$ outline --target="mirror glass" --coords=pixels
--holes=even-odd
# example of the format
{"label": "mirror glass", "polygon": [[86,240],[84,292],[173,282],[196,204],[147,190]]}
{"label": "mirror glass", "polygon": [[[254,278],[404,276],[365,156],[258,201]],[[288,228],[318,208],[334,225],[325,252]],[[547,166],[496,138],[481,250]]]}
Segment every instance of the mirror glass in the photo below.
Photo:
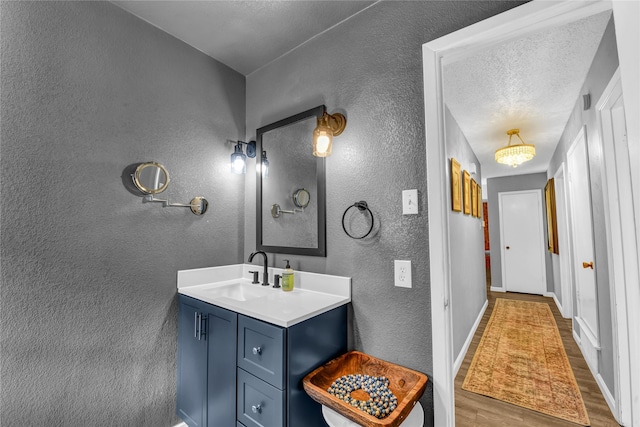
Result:
{"label": "mirror glass", "polygon": [[208,201],[203,197],[199,196],[194,198],[190,201],[190,206],[191,212],[197,215],[202,215],[207,212],[208,206]]}
{"label": "mirror glass", "polygon": [[[320,106],[266,126],[257,130],[258,153],[266,152],[269,162],[269,175],[265,178],[258,170],[257,175],[257,249],[270,252],[320,256],[326,256],[325,217],[325,158],[314,157],[312,153],[312,143],[313,131],[317,125],[317,120],[325,110],[325,106]],[[273,215],[274,206],[278,207],[278,215]]]}
{"label": "mirror glass", "polygon": [[309,191],[303,188],[301,188],[296,191],[293,196],[293,201],[296,206],[303,209],[307,207],[309,205],[310,201],[310,196],[311,198]]}
{"label": "mirror glass", "polygon": [[142,192],[148,194],[155,194],[163,192],[167,188],[169,181],[169,174],[164,166],[155,162],[147,162],[138,165],[133,176],[133,180],[136,187]]}

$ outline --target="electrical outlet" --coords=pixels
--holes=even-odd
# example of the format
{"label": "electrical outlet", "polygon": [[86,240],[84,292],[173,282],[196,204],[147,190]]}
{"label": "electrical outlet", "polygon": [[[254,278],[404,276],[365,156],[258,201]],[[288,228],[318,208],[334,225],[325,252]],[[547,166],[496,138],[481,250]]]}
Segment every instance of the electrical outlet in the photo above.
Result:
{"label": "electrical outlet", "polygon": [[394,267],[395,287],[401,287],[412,288],[411,260],[394,260]]}

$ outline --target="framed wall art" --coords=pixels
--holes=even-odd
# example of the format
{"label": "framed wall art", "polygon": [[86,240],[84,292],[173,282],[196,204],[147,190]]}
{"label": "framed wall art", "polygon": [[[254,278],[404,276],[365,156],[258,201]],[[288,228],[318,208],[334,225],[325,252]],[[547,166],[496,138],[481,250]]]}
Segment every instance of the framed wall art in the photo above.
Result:
{"label": "framed wall art", "polygon": [[482,192],[481,186],[479,183],[477,186],[477,209],[478,215],[476,216],[480,219],[482,219],[483,215],[483,211]]}
{"label": "framed wall art", "polygon": [[548,250],[553,253],[559,254],[557,226],[555,196],[555,190],[554,179],[550,178],[545,187],[545,199],[547,220]]}
{"label": "framed wall art", "polygon": [[464,200],[464,214],[471,214],[471,195],[470,193],[471,189],[470,176],[466,169],[463,173]]}
{"label": "framed wall art", "polygon": [[471,197],[471,214],[474,218],[478,216],[477,201],[477,190],[478,186],[475,180],[471,178],[471,191],[470,189]]}
{"label": "framed wall art", "polygon": [[452,210],[458,212],[462,211],[462,203],[461,199],[462,197],[461,176],[460,165],[452,156],[451,161],[451,188]]}

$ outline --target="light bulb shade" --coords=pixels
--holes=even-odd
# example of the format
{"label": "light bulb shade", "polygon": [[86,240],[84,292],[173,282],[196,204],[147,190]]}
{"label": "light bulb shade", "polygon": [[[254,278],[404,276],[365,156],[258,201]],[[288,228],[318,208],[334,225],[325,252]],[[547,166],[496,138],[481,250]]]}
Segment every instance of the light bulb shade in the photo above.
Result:
{"label": "light bulb shade", "polygon": [[314,131],[313,144],[313,155],[317,157],[326,157],[330,155],[332,151],[332,147],[333,133],[330,128],[322,127],[318,126]]}
{"label": "light bulb shade", "polygon": [[516,167],[521,164],[534,158],[536,153],[534,145],[529,144],[519,144],[519,145],[504,147],[496,151],[495,156],[495,160],[499,163],[508,165],[514,167]]}
{"label": "light bulb shade", "polygon": [[231,155],[230,161],[231,171],[236,174],[244,174],[246,171],[246,157],[242,150],[242,146],[239,142],[235,147],[234,151]]}
{"label": "light bulb shade", "polygon": [[313,133],[313,155],[317,157],[326,157],[331,155],[332,147],[333,137],[341,134],[346,126],[346,117],[340,113],[335,113],[330,115],[325,112],[317,122],[317,126]]}
{"label": "light bulb shade", "polygon": [[[496,150],[495,157],[496,162],[514,167],[514,168],[521,164],[534,158],[536,154],[535,146],[531,144],[525,144],[521,137],[519,135],[519,129],[512,129],[506,132],[509,136],[509,141],[507,146]],[[521,140],[522,144],[511,145],[511,139],[514,134]]]}
{"label": "light bulb shade", "polygon": [[262,151],[262,157],[260,162],[256,162],[256,171],[261,174],[264,179],[268,178],[269,174],[269,162],[267,158],[267,154],[266,151]]}

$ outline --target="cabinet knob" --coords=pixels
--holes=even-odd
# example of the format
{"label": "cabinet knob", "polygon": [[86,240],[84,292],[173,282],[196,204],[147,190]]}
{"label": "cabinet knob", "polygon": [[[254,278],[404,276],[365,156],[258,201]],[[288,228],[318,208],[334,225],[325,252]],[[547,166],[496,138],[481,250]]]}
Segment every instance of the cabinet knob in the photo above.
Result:
{"label": "cabinet knob", "polygon": [[582,262],[582,267],[586,269],[587,268],[594,269],[593,261],[589,262]]}
{"label": "cabinet knob", "polygon": [[258,347],[254,347],[252,350],[253,354],[256,355],[261,355],[262,351],[262,349],[259,345]]}
{"label": "cabinet knob", "polygon": [[253,405],[252,408],[252,412],[255,413],[261,413],[262,409],[260,404],[257,405]]}

